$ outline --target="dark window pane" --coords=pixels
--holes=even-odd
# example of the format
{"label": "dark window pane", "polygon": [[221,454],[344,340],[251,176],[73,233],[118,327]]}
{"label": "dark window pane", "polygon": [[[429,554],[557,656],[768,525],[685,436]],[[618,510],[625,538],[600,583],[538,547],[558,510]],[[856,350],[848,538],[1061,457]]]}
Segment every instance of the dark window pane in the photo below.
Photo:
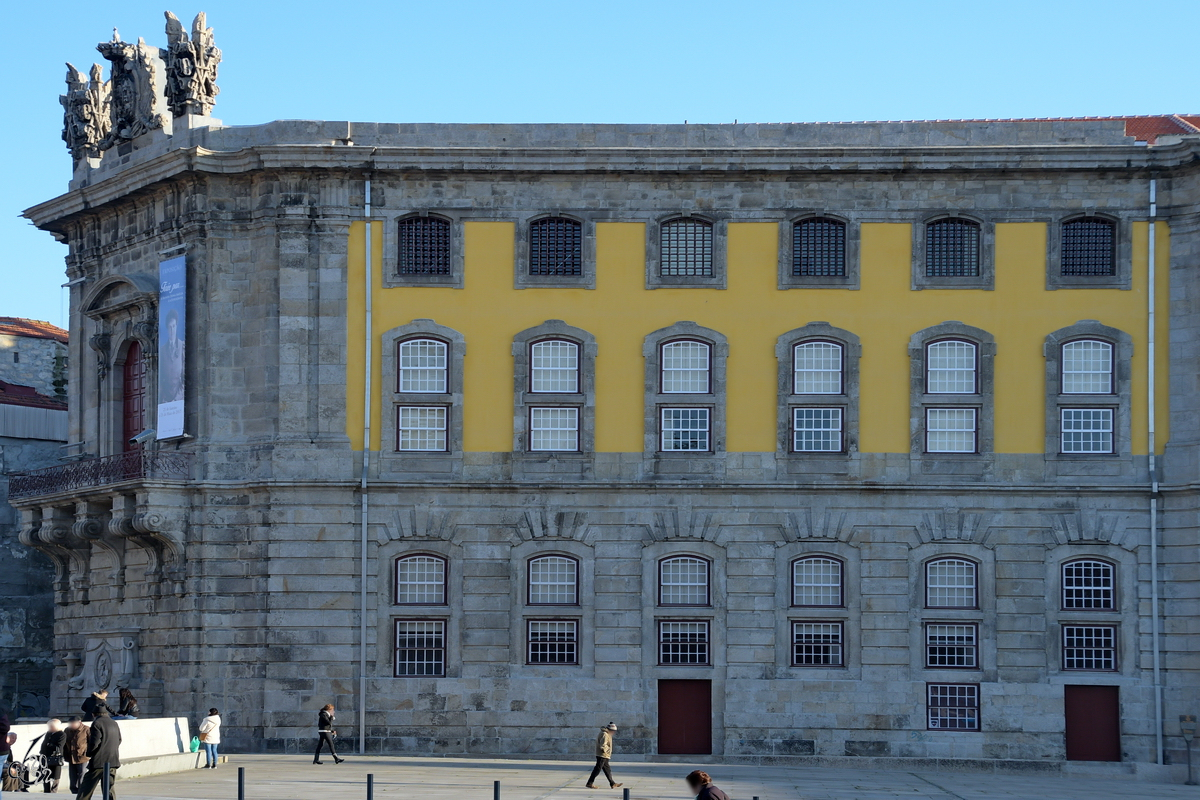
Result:
{"label": "dark window pane", "polygon": [[1061,271],[1063,276],[1115,276],[1115,224],[1104,219],[1080,219],[1064,223],[1062,227]]}
{"label": "dark window pane", "polygon": [[926,230],[926,277],[977,277],[980,273],[980,229],[978,223],[960,219],[946,219],[928,223]]}
{"label": "dark window pane", "polygon": [[414,217],[399,221],[399,252],[398,275],[451,275],[450,248],[450,222],[441,219],[430,217]]}
{"label": "dark window pane", "polygon": [[793,226],[793,276],[823,276],[842,277],[846,275],[846,228],[844,223],[836,220],[818,217],[801,221]]}
{"label": "dark window pane", "polygon": [[702,220],[686,219],[668,221],[661,226],[660,272],[661,276],[713,277],[713,232],[711,224]]}
{"label": "dark window pane", "polygon": [[582,225],[574,220],[552,217],[534,221],[530,225],[530,275],[538,275],[577,276],[582,274]]}

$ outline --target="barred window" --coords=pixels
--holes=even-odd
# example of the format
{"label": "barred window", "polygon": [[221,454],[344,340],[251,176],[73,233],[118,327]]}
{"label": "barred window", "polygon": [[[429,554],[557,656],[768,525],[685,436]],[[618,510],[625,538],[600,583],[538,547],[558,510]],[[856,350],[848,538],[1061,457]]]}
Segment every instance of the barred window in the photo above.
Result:
{"label": "barred window", "polygon": [[813,556],[799,559],[793,562],[793,588],[792,605],[812,607],[843,607],[843,566],[841,561],[829,557]]}
{"label": "barred window", "polygon": [[444,406],[397,406],[397,450],[412,452],[445,452],[447,448],[447,428],[448,408]]}
{"label": "barred window", "polygon": [[527,622],[528,664],[578,664],[578,654],[577,621],[568,621],[531,620]]}
{"label": "barred window", "polygon": [[1111,394],[1113,390],[1113,348],[1110,343],[1096,340],[1077,340],[1062,345],[1062,394]]}
{"label": "barred window", "polygon": [[1060,412],[1061,416],[1061,451],[1065,454],[1113,454],[1113,408],[1061,408]]}
{"label": "barred window", "polygon": [[1088,559],[1081,559],[1064,563],[1062,567],[1062,607],[1068,609],[1115,610],[1115,568],[1111,563]]}
{"label": "barred window", "polygon": [[843,624],[839,622],[793,622],[793,666],[844,666],[843,633]]}
{"label": "barred window", "polygon": [[846,225],[842,221],[821,217],[814,217],[797,222],[793,227],[793,276],[845,277],[846,273]]}
{"label": "barred window", "polygon": [[542,408],[530,408],[530,430],[529,449],[534,452],[577,452],[579,448],[579,409],[570,407]]}
{"label": "barred window", "polygon": [[399,605],[444,605],[446,601],[446,561],[442,558],[430,555],[415,555],[399,558],[396,562],[396,580],[395,603]]}
{"label": "barred window", "polygon": [[445,675],[446,651],[445,622],[438,620],[397,620],[395,624],[396,635],[395,658],[395,673],[396,677],[421,676],[441,677]]}
{"label": "barred window", "polygon": [[949,218],[934,221],[926,224],[926,277],[976,277],[980,275],[980,225],[972,220]]}
{"label": "barred window", "polygon": [[709,661],[709,623],[705,621],[659,621],[660,663],[666,665],[707,665]]}
{"label": "barred window", "polygon": [[978,393],[977,368],[977,347],[974,343],[958,340],[944,340],[931,343],[927,346],[926,373],[926,394],[974,394]]}
{"label": "barred window", "polygon": [[531,391],[537,393],[575,394],[579,392],[579,348],[576,343],[562,340],[547,340],[534,343],[531,347]]}
{"label": "barred window", "polygon": [[530,605],[576,605],[578,601],[578,562],[573,558],[555,555],[539,557],[529,560],[528,581],[528,601]]}
{"label": "barred window", "polygon": [[794,370],[793,393],[797,395],[817,394],[822,395],[841,395],[843,391],[843,349],[840,344],[826,341],[811,341],[794,345]]}
{"label": "barred window", "polygon": [[582,276],[582,224],[577,221],[560,217],[549,217],[532,221],[529,226],[529,236],[530,274],[552,276]]}
{"label": "barred window", "polygon": [[980,730],[980,700],[978,684],[941,684],[929,683],[927,687],[927,700],[928,728],[932,730],[945,730],[976,731]]}
{"label": "barred window", "polygon": [[448,349],[446,343],[438,340],[421,338],[402,341],[398,344],[398,391],[402,393],[444,393],[448,392],[447,383]]}
{"label": "barred window", "polygon": [[670,220],[661,225],[660,252],[660,275],[666,277],[713,277],[713,225],[709,222],[693,218]]}
{"label": "barred window", "polygon": [[1116,224],[1109,220],[1091,217],[1066,221],[1061,226],[1061,274],[1065,276],[1111,276],[1116,274]]}
{"label": "barred window", "polygon": [[684,451],[695,452],[706,452],[710,450],[710,410],[706,408],[662,408],[661,413],[661,449],[666,452]]}
{"label": "barred window", "polygon": [[665,343],[661,349],[661,393],[709,394],[711,390],[711,348],[707,343],[691,340],[681,340]]}
{"label": "barred window", "polygon": [[978,659],[977,626],[973,624],[953,624],[931,623],[926,625],[926,668],[978,668]]}
{"label": "barred window", "polygon": [[710,605],[709,562],[705,559],[688,556],[665,558],[660,563],[659,604],[663,606],[706,606]]}
{"label": "barred window", "polygon": [[954,558],[943,558],[926,562],[926,606],[930,608],[977,608],[977,572],[975,563],[964,559]]}
{"label": "barred window", "polygon": [[965,408],[927,408],[926,413],[926,453],[975,453],[977,449],[977,409]]}
{"label": "barred window", "polygon": [[440,218],[427,216],[406,218],[399,221],[398,247],[399,251],[398,275],[451,275],[451,222]]}
{"label": "barred window", "polygon": [[793,451],[798,452],[833,452],[838,453],[843,451],[843,408],[793,408]]}
{"label": "barred window", "polygon": [[1117,670],[1116,649],[1116,628],[1112,626],[1079,626],[1063,625],[1063,670],[1100,671],[1113,671]]}

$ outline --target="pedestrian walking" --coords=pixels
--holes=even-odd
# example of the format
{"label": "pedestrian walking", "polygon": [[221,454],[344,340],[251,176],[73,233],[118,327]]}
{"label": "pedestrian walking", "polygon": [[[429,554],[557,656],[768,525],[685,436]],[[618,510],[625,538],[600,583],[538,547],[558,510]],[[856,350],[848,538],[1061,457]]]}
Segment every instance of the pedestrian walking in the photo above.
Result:
{"label": "pedestrian walking", "polygon": [[201,723],[199,727],[199,737],[205,749],[206,763],[204,768],[213,769],[217,768],[218,758],[218,747],[220,740],[221,719],[217,708],[210,708],[208,715]]}
{"label": "pedestrian walking", "polygon": [[79,716],[70,717],[65,733],[63,747],[63,755],[68,767],[69,787],[72,795],[78,794],[81,780],[89,760],[87,755],[90,727],[82,723]]}
{"label": "pedestrian walking", "polygon": [[337,755],[335,747],[336,730],[334,729],[335,711],[333,704],[327,704],[319,711],[318,728],[318,735],[313,764],[323,764],[320,758],[323,746],[327,745],[335,763],[339,764],[345,761]]}
{"label": "pedestrian walking", "polygon": [[87,754],[89,758],[88,767],[81,781],[77,800],[90,800],[101,783],[106,767],[110,768],[109,777],[110,795],[105,800],[116,800],[115,785],[120,764],[119,752],[121,741],[120,726],[110,718],[110,710],[106,704],[101,704],[96,710],[94,720],[90,728]]}
{"label": "pedestrian walking", "polygon": [[730,800],[729,795],[714,785],[710,776],[705,772],[697,770],[687,775],[685,779],[688,785],[698,800]]}
{"label": "pedestrian walking", "polygon": [[102,691],[92,693],[81,705],[81,709],[84,713],[83,721],[90,722],[95,719],[97,709],[101,706],[107,706],[108,690],[100,690]]}
{"label": "pedestrian walking", "polygon": [[113,719],[123,720],[124,719],[136,719],[140,713],[140,709],[136,698],[128,688],[121,688],[119,691],[119,705],[117,714],[113,715]]}
{"label": "pedestrian walking", "polygon": [[47,731],[43,736],[39,752],[45,761],[48,772],[46,779],[43,784],[43,793],[53,793],[57,792],[61,776],[63,762],[63,751],[65,739],[65,732],[62,728],[60,719],[50,719],[47,724]]}
{"label": "pedestrian walking", "polygon": [[624,784],[615,782],[611,773],[610,764],[612,753],[612,738],[618,729],[616,723],[610,721],[606,726],[602,727],[596,741],[595,753],[596,757],[596,762],[585,788],[595,789],[594,782],[602,770],[609,783],[611,788],[620,788]]}

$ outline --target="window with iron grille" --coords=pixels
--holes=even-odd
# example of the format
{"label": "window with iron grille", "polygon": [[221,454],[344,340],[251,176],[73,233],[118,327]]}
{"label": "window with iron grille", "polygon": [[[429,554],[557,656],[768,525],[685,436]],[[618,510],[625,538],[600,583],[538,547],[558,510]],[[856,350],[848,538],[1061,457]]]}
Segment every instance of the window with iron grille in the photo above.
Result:
{"label": "window with iron grille", "polygon": [[691,218],[670,220],[661,224],[660,255],[660,275],[666,277],[713,277],[713,225],[707,221]]}
{"label": "window with iron grille", "polygon": [[1061,375],[1061,394],[1111,394],[1113,390],[1113,346],[1107,342],[1096,340],[1076,340],[1062,345]]}
{"label": "window with iron grille", "polygon": [[926,276],[931,277],[978,277],[980,273],[980,225],[973,221],[955,218],[932,221],[926,225]]}
{"label": "window with iron grille", "polygon": [[939,558],[926,563],[926,608],[977,608],[977,569],[975,563],[964,559],[954,558]]}
{"label": "window with iron grille", "polygon": [[445,452],[447,448],[447,424],[449,409],[444,406],[397,406],[397,450],[404,452]]}
{"label": "window with iron grille", "polygon": [[708,394],[711,388],[711,347],[707,343],[691,340],[678,340],[663,344],[661,350],[661,393]]}
{"label": "window with iron grille", "polygon": [[793,622],[793,666],[844,666],[843,627],[842,622]]}
{"label": "window with iron grille", "polygon": [[529,449],[533,452],[579,452],[579,409],[572,407],[556,407],[544,408],[532,407],[530,411],[530,428]]}
{"label": "window with iron grille", "polygon": [[797,395],[841,395],[843,391],[843,347],[837,343],[825,341],[801,342],[793,347],[794,363],[793,393]]}
{"label": "window with iron grille", "polygon": [[1063,643],[1062,648],[1063,670],[1098,671],[1115,671],[1117,667],[1116,652],[1116,628],[1112,626],[1084,626],[1064,625],[1062,629]]}
{"label": "window with iron grille", "polygon": [[565,556],[554,555],[534,558],[529,561],[528,585],[528,604],[533,605],[576,605],[578,601],[578,563],[575,559]]}
{"label": "window with iron grille", "polygon": [[928,623],[926,627],[926,668],[978,668],[977,626],[973,624]]}
{"label": "window with iron grille", "polygon": [[533,343],[531,347],[530,358],[530,391],[536,393],[574,394],[579,392],[579,345],[573,342],[562,340],[546,340]]}
{"label": "window with iron grille", "polygon": [[399,558],[396,562],[396,580],[395,603],[399,605],[446,605],[446,561],[442,557],[421,554]]}
{"label": "window with iron grille", "polygon": [[980,703],[979,686],[975,684],[948,684],[928,683],[927,688],[927,727],[931,730],[980,731]]}
{"label": "window with iron grille", "polygon": [[663,606],[708,606],[710,602],[710,566],[707,560],[689,556],[679,556],[660,560],[659,604]]}
{"label": "window with iron grille", "polygon": [[1060,412],[1061,420],[1061,452],[1065,454],[1113,454],[1113,424],[1114,410],[1110,408],[1061,408]]}
{"label": "window with iron grille", "polygon": [[799,221],[793,227],[793,276],[842,277],[846,276],[846,225],[842,221],[821,217],[816,217]]}
{"label": "window with iron grille", "polygon": [[687,451],[692,452],[708,452],[710,448],[710,408],[662,408],[661,413],[661,449],[665,452]]}
{"label": "window with iron grille", "polygon": [[926,394],[976,394],[978,390],[977,371],[978,373],[977,346],[973,343],[960,340],[941,340],[929,344],[926,349]]}
{"label": "window with iron grille", "polygon": [[396,620],[395,625],[396,636],[395,657],[395,673],[396,677],[421,676],[439,677],[445,675],[446,651],[445,622],[440,620]]}
{"label": "window with iron grille", "polygon": [[399,249],[398,275],[450,275],[452,271],[451,264],[451,222],[435,217],[410,217],[399,221]]}
{"label": "window with iron grille", "polygon": [[578,664],[578,655],[577,621],[568,620],[528,620],[527,625],[527,663],[532,664]]}
{"label": "window with iron grille", "polygon": [[793,409],[793,452],[830,452],[839,453],[843,451],[843,408],[816,408],[804,407]]}
{"label": "window with iron grille", "polygon": [[977,410],[972,408],[926,408],[926,453],[975,453],[978,447],[977,426]]}
{"label": "window with iron grille", "polygon": [[582,276],[583,267],[582,244],[582,224],[575,220],[559,217],[549,217],[532,221],[529,226],[530,275],[551,276]]}
{"label": "window with iron grille", "polygon": [[448,389],[447,384],[448,348],[445,342],[433,339],[419,338],[398,342],[398,391],[402,393],[446,393]]}
{"label": "window with iron grille", "polygon": [[1061,229],[1061,274],[1065,276],[1112,276],[1116,274],[1116,223],[1100,218],[1084,218],[1063,222]]}
{"label": "window with iron grille", "polygon": [[660,663],[666,665],[707,665],[709,661],[709,623],[705,621],[659,621],[659,633]]}
{"label": "window with iron grille", "polygon": [[1067,609],[1115,610],[1115,568],[1111,563],[1090,559],[1080,559],[1066,562],[1062,566],[1062,608]]}
{"label": "window with iron grille", "polygon": [[841,607],[843,603],[843,566],[840,560],[822,556],[812,556],[798,559],[793,564],[793,582],[792,605],[803,607]]}

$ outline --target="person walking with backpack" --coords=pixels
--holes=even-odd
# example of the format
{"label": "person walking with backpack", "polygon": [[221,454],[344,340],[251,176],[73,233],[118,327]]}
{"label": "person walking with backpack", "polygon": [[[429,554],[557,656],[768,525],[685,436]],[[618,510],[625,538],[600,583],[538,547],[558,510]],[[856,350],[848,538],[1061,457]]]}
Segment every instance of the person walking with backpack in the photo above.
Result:
{"label": "person walking with backpack", "polygon": [[335,716],[335,710],[333,704],[327,704],[319,711],[318,726],[318,737],[314,757],[314,764],[322,764],[320,757],[323,746],[327,745],[336,765],[345,761],[337,755],[335,748],[335,741],[336,731],[333,727]]}
{"label": "person walking with backpack", "polygon": [[95,711],[95,718],[90,728],[87,754],[89,758],[88,768],[81,782],[77,800],[90,800],[97,789],[101,787],[105,769],[109,769],[110,796],[102,800],[115,800],[115,790],[116,774],[120,766],[119,752],[121,741],[120,725],[110,718],[110,710],[106,704],[101,704]]}
{"label": "person walking with backpack", "polygon": [[595,753],[596,757],[596,763],[586,784],[586,788],[595,789],[594,782],[602,770],[613,789],[622,787],[623,783],[614,782],[609,763],[612,755],[612,738],[618,729],[616,723],[610,721],[606,726],[602,727],[596,741]]}
{"label": "person walking with backpack", "polygon": [[70,718],[65,734],[63,749],[64,759],[68,766],[69,787],[72,795],[78,794],[81,780],[89,760],[87,755],[90,726],[83,724],[78,715]]}
{"label": "person walking with backpack", "polygon": [[216,770],[218,762],[218,747],[220,740],[221,719],[217,708],[210,708],[208,715],[199,725],[199,737],[205,749],[206,763],[204,768]]}

